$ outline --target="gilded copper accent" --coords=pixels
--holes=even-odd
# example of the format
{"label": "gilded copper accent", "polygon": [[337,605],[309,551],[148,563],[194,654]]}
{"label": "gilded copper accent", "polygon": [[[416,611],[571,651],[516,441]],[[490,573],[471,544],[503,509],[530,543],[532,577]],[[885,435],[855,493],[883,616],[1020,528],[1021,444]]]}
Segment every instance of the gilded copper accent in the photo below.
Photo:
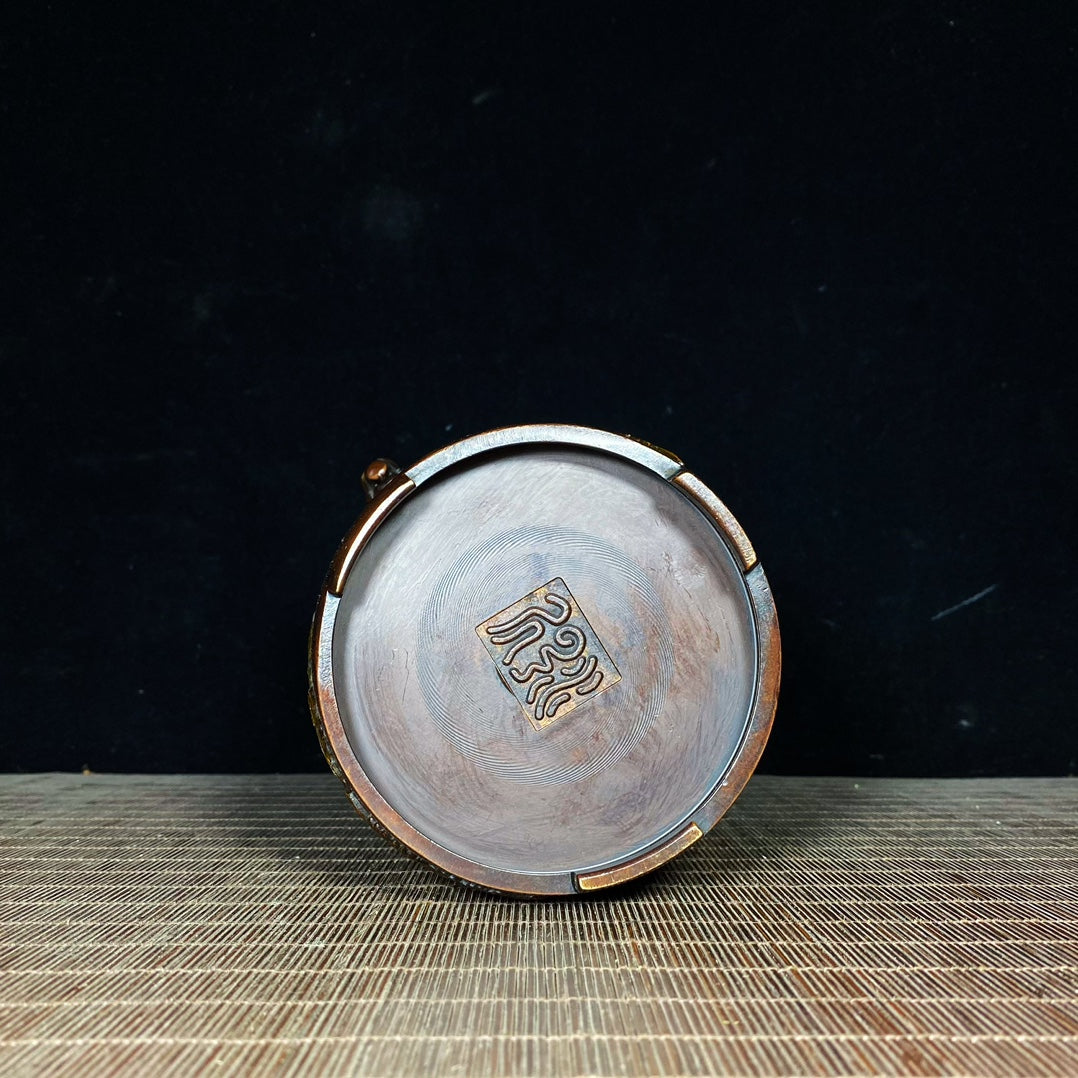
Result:
{"label": "gilded copper accent", "polygon": [[695,823],[691,823],[680,833],[658,847],[609,869],[578,875],[576,881],[579,890],[585,892],[603,889],[630,881],[654,870],[677,856],[702,837],[703,833]]}
{"label": "gilded copper accent", "polygon": [[394,476],[378,490],[339,549],[330,570],[330,593],[339,596],[342,592],[353,563],[359,556],[372,535],[389,513],[415,490],[415,485],[407,474],[402,473]]}
{"label": "gilded copper accent", "polygon": [[671,481],[696,502],[702,510],[712,518],[732,550],[740,560],[745,571],[752,569],[757,560],[754,548],[735,517],[721,500],[694,475],[687,471],[683,471]]}

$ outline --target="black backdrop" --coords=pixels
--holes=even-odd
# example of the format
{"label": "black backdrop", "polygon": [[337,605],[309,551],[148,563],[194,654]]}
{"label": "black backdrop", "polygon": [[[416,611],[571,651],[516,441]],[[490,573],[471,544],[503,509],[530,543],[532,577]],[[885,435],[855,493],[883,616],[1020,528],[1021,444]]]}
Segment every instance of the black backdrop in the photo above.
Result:
{"label": "black backdrop", "polygon": [[917,4],[680,7],[400,4],[154,6],[38,5],[1,42],[6,183],[2,384],[4,587],[0,769],[315,770],[323,767],[305,711],[305,643],[310,613],[333,549],[361,505],[360,470],[377,454],[408,463],[445,442],[492,426],[536,420],[574,421],[632,433],[676,450],[736,511],[758,548],[775,590],[786,646],[784,691],[764,770],[864,774],[1064,773],[1076,769],[1074,292],[1076,20],[1073,7],[958,2]]}

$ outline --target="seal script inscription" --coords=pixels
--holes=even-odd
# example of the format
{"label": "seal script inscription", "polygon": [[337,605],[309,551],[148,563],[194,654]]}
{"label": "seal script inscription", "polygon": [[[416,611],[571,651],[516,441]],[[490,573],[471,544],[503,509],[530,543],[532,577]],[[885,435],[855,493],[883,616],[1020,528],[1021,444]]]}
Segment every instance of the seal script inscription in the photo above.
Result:
{"label": "seal script inscription", "polygon": [[500,676],[535,729],[544,728],[621,680],[621,675],[565,583],[558,576],[480,624],[477,633],[497,667]]}

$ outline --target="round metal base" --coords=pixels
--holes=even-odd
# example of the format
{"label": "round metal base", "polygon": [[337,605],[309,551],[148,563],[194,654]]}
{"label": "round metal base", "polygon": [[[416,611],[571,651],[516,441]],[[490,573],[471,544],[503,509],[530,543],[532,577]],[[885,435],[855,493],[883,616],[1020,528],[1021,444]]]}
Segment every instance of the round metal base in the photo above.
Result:
{"label": "round metal base", "polygon": [[355,805],[390,835],[454,876],[477,885],[523,894],[566,894],[609,886],[649,871],[692,844],[731,804],[760,756],[773,717],[780,665],[777,621],[767,582],[745,535],[721,502],[672,456],[639,442],[583,427],[513,427],[458,442],[401,474],[386,461],[371,466],[365,479],[373,499],[338,553],[316,614],[311,649],[312,709],[330,765],[350,788]]}

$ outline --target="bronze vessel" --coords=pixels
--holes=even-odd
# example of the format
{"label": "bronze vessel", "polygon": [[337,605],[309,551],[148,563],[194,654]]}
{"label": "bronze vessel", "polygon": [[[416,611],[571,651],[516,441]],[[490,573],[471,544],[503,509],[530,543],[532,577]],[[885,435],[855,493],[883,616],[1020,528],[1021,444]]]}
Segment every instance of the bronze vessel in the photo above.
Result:
{"label": "bronze vessel", "polygon": [[678,855],[711,828],[741,792],[762,752],[773,720],[780,675],[779,631],[770,588],[750,542],[726,506],[672,454],[635,439],[567,424],[504,428],[455,442],[404,471],[381,459],[363,475],[368,502],[332,564],[311,626],[310,701],[323,752],[359,812],[396,841],[463,882],[520,895],[562,895],[594,891],[638,877]]}

